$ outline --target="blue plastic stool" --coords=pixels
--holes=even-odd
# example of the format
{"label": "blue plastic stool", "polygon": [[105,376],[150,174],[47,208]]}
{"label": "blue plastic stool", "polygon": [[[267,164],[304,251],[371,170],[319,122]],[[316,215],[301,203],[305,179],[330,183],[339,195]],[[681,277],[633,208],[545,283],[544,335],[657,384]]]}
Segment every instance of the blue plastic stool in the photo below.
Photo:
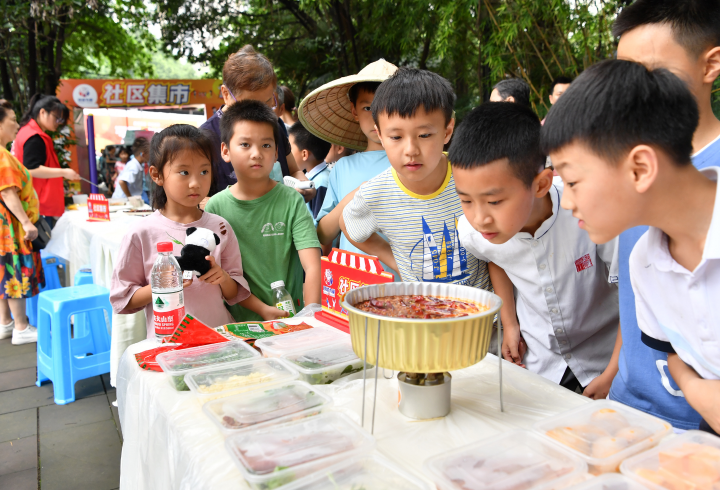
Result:
{"label": "blue plastic stool", "polygon": [[74,277],[74,286],[78,286],[90,284],[94,284],[93,280],[92,271],[90,265],[85,265],[78,270]]}
{"label": "blue plastic stool", "polygon": [[[43,267],[45,278],[45,287],[40,287],[39,292],[48,290],[59,289],[62,287],[58,270],[59,266],[66,268],[66,261],[59,257],[51,255],[42,255],[41,251]],[[36,326],[37,324],[38,300],[38,296],[34,296],[26,300],[26,314],[31,325]]]}
{"label": "blue plastic stool", "polygon": [[[110,337],[103,309],[111,319],[112,310],[109,300],[109,290],[96,285],[85,285],[45,291],[39,295],[38,316],[37,369],[39,374],[35,385],[40,386],[43,381],[51,380],[54,385],[54,395],[55,403],[61,405],[76,401],[74,385],[77,381],[110,372]],[[70,320],[74,315],[75,321],[85,316],[90,331],[84,338],[72,339]]]}

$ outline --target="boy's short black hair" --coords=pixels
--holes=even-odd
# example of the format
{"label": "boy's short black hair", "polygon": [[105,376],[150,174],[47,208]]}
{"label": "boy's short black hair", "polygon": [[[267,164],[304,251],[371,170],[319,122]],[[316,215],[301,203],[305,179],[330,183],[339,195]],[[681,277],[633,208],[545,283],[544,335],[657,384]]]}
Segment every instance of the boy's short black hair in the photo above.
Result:
{"label": "boy's short black hair", "polygon": [[519,78],[510,78],[508,79],[502,80],[496,84],[493,88],[498,90],[498,92],[503,99],[506,99],[511,96],[514,98],[514,102],[527,107],[531,107],[530,100],[530,87],[525,81]]}
{"label": "boy's short black hair", "polygon": [[627,32],[644,25],[653,24],[668,24],[671,28],[676,42],[697,58],[706,49],[720,45],[720,2],[716,0],[638,0],[622,10],[614,22],[612,30],[614,36],[619,37]]}
{"label": "boy's short black hair", "polygon": [[545,165],[546,158],[540,149],[540,133],[541,125],[536,114],[529,108],[519,104],[500,102],[487,102],[474,109],[465,117],[455,133],[449,151],[448,157],[454,167],[469,169],[482,166],[501,159],[507,158],[514,175],[529,187],[537,175]]}
{"label": "boy's short black hair", "polygon": [[311,133],[299,121],[294,123],[289,130],[289,134],[293,136],[295,145],[301,150],[307,150],[320,162],[324,161],[324,160],[331,148],[331,143],[325,141]]}
{"label": "boy's short black hair", "polygon": [[419,107],[423,107],[426,112],[441,110],[445,118],[445,124],[448,125],[453,116],[454,105],[456,97],[452,87],[448,80],[437,74],[426,70],[411,68],[401,67],[391,76],[378,87],[371,108],[374,121],[379,128],[378,115],[385,112],[388,116],[398,115],[402,118],[408,118],[413,117]]}
{"label": "boy's short black hair", "polygon": [[683,81],[666,69],[649,70],[641,64],[624,60],[606,60],[589,68],[577,78],[549,112],[541,132],[542,150],[547,154],[574,142],[579,142],[588,146],[595,154],[612,163],[618,162],[632,148],[641,144],[651,145],[663,151],[678,165],[691,165],[693,135],[698,124],[699,113],[695,99]]}
{"label": "boy's short black hair", "polygon": [[370,81],[366,82],[361,82],[357,83],[350,87],[348,93],[348,97],[352,105],[355,106],[360,92],[363,91],[368,93],[375,94],[381,82],[375,82]]}
{"label": "boy's short black hair", "polygon": [[268,106],[261,102],[253,100],[242,100],[231,105],[230,107],[226,108],[220,121],[221,137],[222,142],[228,146],[234,133],[234,129],[237,122],[248,121],[267,124],[272,127],[274,140],[276,145],[280,138],[277,118],[273,111]]}
{"label": "boy's short black hair", "polygon": [[571,77],[565,76],[559,76],[553,80],[550,86],[550,94],[553,94],[555,86],[559,84],[571,84],[573,80]]}

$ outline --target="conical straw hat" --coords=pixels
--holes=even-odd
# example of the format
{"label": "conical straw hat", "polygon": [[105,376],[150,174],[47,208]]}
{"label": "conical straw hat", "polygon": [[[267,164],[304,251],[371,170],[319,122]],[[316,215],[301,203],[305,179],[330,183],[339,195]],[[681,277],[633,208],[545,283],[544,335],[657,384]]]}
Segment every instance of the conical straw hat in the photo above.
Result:
{"label": "conical straw hat", "polygon": [[367,139],[352,115],[352,108],[348,94],[351,87],[359,82],[382,82],[395,73],[398,67],[382,59],[366,65],[358,74],[341,78],[328,83],[315,90],[303,99],[298,110],[298,118],[306,129],[323,140],[353,149],[363,151],[367,146]]}

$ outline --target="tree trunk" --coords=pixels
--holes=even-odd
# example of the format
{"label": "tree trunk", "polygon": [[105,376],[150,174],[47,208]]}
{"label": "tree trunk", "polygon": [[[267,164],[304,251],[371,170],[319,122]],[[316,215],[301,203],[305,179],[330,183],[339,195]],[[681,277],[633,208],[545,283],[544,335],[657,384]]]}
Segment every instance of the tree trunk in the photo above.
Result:
{"label": "tree trunk", "polygon": [[426,28],[425,37],[423,45],[423,49],[419,63],[420,69],[427,69],[427,60],[429,56],[432,39],[434,32],[434,19],[431,19]]}
{"label": "tree trunk", "polygon": [[36,45],[36,24],[34,19],[31,16],[28,20],[28,68],[27,66],[28,74],[28,97],[32,97],[38,90],[38,59]]}
{"label": "tree trunk", "polygon": [[11,101],[14,99],[13,94],[8,68],[5,58],[0,58],[0,78],[2,79],[3,97],[7,100]]}

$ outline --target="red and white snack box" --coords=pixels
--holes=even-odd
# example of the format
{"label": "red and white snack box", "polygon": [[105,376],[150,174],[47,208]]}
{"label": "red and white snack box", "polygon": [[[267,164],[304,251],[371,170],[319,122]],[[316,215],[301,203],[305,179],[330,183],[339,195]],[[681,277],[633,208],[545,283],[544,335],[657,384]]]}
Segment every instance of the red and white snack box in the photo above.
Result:
{"label": "red and white snack box", "polygon": [[383,269],[377,257],[360,254],[334,248],[329,256],[321,258],[322,288],[322,311],[315,315],[318,319],[348,333],[349,328],[347,311],[342,308],[341,304],[346,293],[361,286],[394,282],[394,276]]}
{"label": "red and white snack box", "polygon": [[107,198],[101,194],[90,194],[87,201],[88,213],[89,221],[110,221],[109,208],[109,204]]}

